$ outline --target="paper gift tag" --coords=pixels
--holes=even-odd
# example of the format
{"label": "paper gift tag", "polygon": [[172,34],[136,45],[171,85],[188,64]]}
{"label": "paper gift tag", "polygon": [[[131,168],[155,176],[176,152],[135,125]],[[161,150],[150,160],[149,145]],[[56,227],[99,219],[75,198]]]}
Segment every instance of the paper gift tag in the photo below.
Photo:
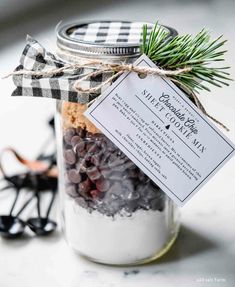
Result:
{"label": "paper gift tag", "polygon": [[[234,155],[235,145],[221,133],[202,113],[175,84],[164,78],[153,76],[140,77],[134,72],[128,72],[119,77],[85,113],[86,117],[93,123],[124,153],[169,196],[179,205],[183,205]],[[157,67],[147,56],[143,55],[135,63],[135,65],[142,66]]]}

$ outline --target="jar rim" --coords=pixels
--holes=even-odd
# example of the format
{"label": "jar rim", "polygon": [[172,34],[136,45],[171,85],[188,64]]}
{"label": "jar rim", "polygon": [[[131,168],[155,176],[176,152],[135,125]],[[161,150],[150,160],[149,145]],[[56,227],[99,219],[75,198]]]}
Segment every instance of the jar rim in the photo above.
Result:
{"label": "jar rim", "polygon": [[[110,58],[125,57],[130,58],[139,56],[141,54],[139,41],[131,42],[126,38],[124,43],[123,41],[118,42],[108,43],[104,41],[101,43],[93,41],[83,40],[73,37],[71,37],[69,32],[84,26],[97,23],[124,23],[130,25],[137,23],[146,24],[151,25],[151,30],[155,24],[149,22],[141,21],[136,22],[130,21],[116,20],[103,20],[101,21],[95,20],[91,21],[68,23],[63,25],[58,28],[57,33],[57,44],[58,48],[62,50],[73,54],[73,55],[89,57],[101,57]],[[169,37],[173,38],[178,34],[176,30],[168,26],[160,25],[169,32]],[[138,36],[141,37],[141,35]]]}

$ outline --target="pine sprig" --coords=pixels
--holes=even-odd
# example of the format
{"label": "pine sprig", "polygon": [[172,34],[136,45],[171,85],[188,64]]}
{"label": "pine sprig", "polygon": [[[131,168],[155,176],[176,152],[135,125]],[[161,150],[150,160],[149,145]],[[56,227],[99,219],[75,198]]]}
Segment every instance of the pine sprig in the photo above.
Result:
{"label": "pine sprig", "polygon": [[226,70],[230,67],[215,67],[214,64],[220,61],[224,61],[224,54],[228,51],[220,49],[226,44],[226,40],[221,40],[222,36],[221,36],[212,41],[209,32],[204,29],[194,36],[188,34],[184,35],[179,35],[173,38],[169,38],[168,33],[164,28],[156,23],[148,38],[147,35],[148,29],[147,25],[143,25],[143,35],[141,47],[141,52],[145,54],[155,63],[160,67],[166,70],[175,70],[187,67],[191,67],[191,71],[187,72],[171,77],[175,82],[191,91],[205,90],[210,91],[207,84],[211,84],[218,87],[222,87],[222,85],[229,85],[228,81],[232,80],[229,76],[229,74]]}

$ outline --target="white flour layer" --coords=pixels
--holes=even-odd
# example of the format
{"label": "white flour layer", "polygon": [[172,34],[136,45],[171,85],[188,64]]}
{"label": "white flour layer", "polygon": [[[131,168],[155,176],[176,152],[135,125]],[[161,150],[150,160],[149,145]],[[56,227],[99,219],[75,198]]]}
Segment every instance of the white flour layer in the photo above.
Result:
{"label": "white flour layer", "polygon": [[66,238],[70,246],[80,253],[97,261],[109,264],[126,264],[149,258],[158,253],[168,241],[170,232],[169,229],[168,218],[165,212],[147,210],[149,211],[140,210],[136,211],[130,217],[126,216],[116,215],[113,217],[106,216],[96,211],[90,213],[84,208],[80,206],[73,200],[67,198],[65,201],[65,208],[64,212],[65,218],[65,228]]}

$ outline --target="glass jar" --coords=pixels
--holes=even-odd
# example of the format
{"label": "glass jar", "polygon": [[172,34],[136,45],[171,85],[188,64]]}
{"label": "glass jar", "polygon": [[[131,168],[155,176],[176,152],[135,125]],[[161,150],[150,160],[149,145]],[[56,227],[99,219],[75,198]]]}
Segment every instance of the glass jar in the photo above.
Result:
{"label": "glass jar", "polygon": [[[74,103],[60,100],[57,104],[56,130],[57,134],[60,197],[63,231],[68,244],[77,252],[93,261],[115,265],[130,265],[147,263],[163,255],[172,245],[177,236],[179,225],[179,216],[178,209],[171,199],[153,182],[121,151],[86,118],[83,114],[87,107],[87,103]],[[57,42],[60,51],[58,55],[64,60],[70,61],[81,58],[95,58],[118,62],[124,61],[133,62],[140,54],[139,46],[141,38],[142,23],[105,21],[62,26],[58,31]],[[176,33],[172,28],[164,27],[169,33],[169,37],[173,37]]]}

